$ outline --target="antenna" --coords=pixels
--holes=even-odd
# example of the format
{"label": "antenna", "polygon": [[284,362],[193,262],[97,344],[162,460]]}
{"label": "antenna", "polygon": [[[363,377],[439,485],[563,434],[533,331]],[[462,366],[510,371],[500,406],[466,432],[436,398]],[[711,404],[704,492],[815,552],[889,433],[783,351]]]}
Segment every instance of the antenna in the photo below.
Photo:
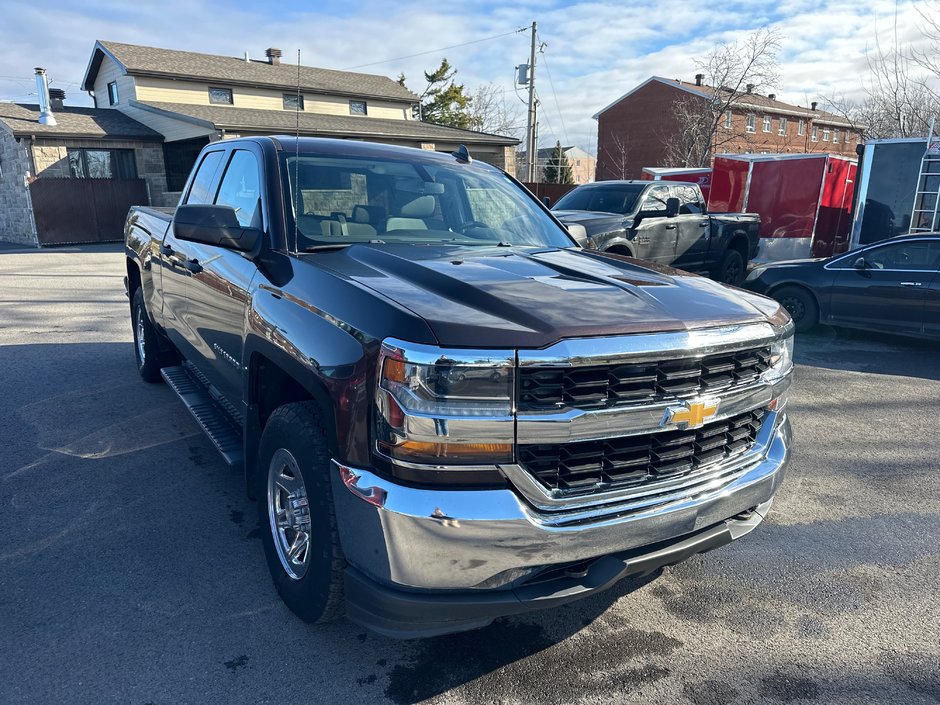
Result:
{"label": "antenna", "polygon": [[297,54],[297,80],[296,93],[297,97],[295,131],[295,148],[294,181],[295,198],[294,209],[294,250],[299,252],[298,222],[300,213],[301,197],[301,192],[299,186],[299,148],[300,126],[299,126],[301,103],[301,51],[298,47]]}

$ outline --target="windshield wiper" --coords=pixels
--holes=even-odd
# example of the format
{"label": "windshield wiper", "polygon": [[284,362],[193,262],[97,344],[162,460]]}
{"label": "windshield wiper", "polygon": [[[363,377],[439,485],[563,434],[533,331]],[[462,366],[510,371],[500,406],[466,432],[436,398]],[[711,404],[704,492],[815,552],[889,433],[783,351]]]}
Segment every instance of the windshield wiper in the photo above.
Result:
{"label": "windshield wiper", "polygon": [[348,247],[354,243],[333,243],[331,244],[325,244],[309,246],[304,249],[305,252],[309,252],[324,251],[338,249],[342,249]]}

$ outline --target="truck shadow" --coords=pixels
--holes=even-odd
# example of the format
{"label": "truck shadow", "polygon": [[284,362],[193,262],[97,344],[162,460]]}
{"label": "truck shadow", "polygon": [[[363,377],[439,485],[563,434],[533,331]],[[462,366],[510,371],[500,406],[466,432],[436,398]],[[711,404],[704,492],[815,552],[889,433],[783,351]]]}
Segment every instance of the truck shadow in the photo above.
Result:
{"label": "truck shadow", "polygon": [[806,333],[798,334],[795,340],[795,362],[800,365],[836,370],[852,371],[940,380],[940,365],[938,361],[940,342],[850,329],[819,326]]}

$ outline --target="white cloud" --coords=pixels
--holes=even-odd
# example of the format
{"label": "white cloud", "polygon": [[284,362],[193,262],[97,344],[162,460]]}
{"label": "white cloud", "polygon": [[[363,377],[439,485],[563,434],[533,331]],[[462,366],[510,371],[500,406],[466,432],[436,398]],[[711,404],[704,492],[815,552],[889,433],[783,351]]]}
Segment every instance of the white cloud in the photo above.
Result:
{"label": "white cloud", "polygon": [[[781,55],[781,80],[775,91],[782,99],[805,104],[822,96],[859,95],[876,34],[886,43],[894,37],[896,9],[898,40],[903,44],[921,42],[921,19],[911,1],[877,0],[781,0],[767,5],[738,0],[716,3],[703,0],[594,0],[572,3],[526,0],[503,4],[495,2],[455,3],[360,0],[349,3],[229,5],[195,0],[166,0],[160,4],[86,1],[16,5],[3,8],[4,25],[0,39],[0,99],[33,100],[32,66],[45,65],[55,85],[66,89],[71,103],[88,102],[78,88],[95,38],[222,54],[261,57],[266,46],[280,46],[289,62],[300,46],[304,64],[343,68],[501,34],[537,21],[546,54],[537,76],[541,101],[541,140],[547,144],[557,139],[593,149],[597,127],[590,115],[653,74],[692,79],[695,61],[719,41],[734,41],[766,25],[778,29],[784,37]],[[359,70],[395,76],[404,71],[413,89],[420,85],[421,72],[447,56],[469,89],[491,81],[504,89],[507,100],[517,100],[513,93],[514,66],[528,59],[528,32],[422,56],[377,64]],[[557,103],[545,67],[550,67]]]}

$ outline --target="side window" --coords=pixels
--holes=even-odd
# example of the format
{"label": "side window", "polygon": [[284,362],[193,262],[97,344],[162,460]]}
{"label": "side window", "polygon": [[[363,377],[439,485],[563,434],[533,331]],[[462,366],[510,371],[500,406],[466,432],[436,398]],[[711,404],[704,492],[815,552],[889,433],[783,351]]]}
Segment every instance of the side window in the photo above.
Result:
{"label": "side window", "polygon": [[887,269],[916,271],[931,270],[935,271],[938,267],[937,261],[940,256],[940,245],[926,241],[917,241],[909,243],[894,243],[870,250],[864,254],[866,262],[872,269]]}
{"label": "side window", "polygon": [[666,186],[657,186],[650,189],[644,199],[643,205],[641,209],[646,216],[666,216],[666,201],[669,197],[669,188]]}
{"label": "side window", "polygon": [[186,204],[206,204],[211,203],[211,196],[210,189],[222,159],[223,151],[213,151],[206,154],[199,166],[185,201]]}
{"label": "side window", "polygon": [[216,205],[226,205],[235,208],[238,221],[244,227],[262,228],[259,167],[257,159],[251,151],[237,150],[233,152],[221,182],[215,201]]}
{"label": "side window", "polygon": [[700,214],[703,210],[698,190],[691,186],[683,186],[674,187],[674,195],[679,199],[679,214]]}

